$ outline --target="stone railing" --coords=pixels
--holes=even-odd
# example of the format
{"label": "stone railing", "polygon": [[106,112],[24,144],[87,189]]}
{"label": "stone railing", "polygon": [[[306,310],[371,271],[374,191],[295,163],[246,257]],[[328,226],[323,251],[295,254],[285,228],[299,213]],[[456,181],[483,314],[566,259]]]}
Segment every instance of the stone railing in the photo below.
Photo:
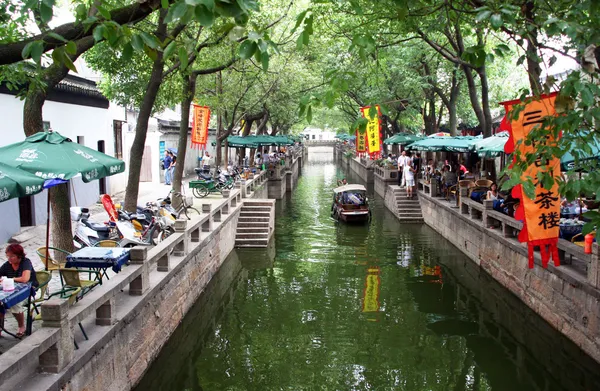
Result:
{"label": "stone railing", "polygon": [[397,169],[392,167],[392,168],[386,166],[382,167],[375,165],[374,166],[374,175],[378,177],[379,179],[384,181],[387,182],[397,182],[398,180],[398,171]]}
{"label": "stone railing", "polygon": [[268,170],[263,170],[256,173],[250,173],[247,180],[243,180],[243,179],[235,184],[235,188],[241,190],[241,198],[252,198],[253,193],[257,188],[265,183],[268,179]]}
{"label": "stone railing", "polygon": [[600,330],[596,325],[600,324],[600,254],[599,245],[594,243],[592,247],[592,254],[586,254],[582,247],[563,239],[558,240],[559,267],[555,266],[551,258],[546,268],[543,267],[539,250],[534,252],[534,267],[529,269],[528,244],[518,242],[518,234],[523,228],[523,224],[509,216],[493,210],[493,202],[489,201],[479,203],[468,198],[464,192],[459,199],[458,208],[439,198],[431,197],[423,191],[419,191],[419,199],[425,222],[463,252],[466,256],[538,314],[556,329],[569,338],[595,360],[600,362]]}
{"label": "stone railing", "polygon": [[440,194],[439,191],[439,186],[437,181],[436,180],[430,181],[432,180],[419,179],[417,183],[418,189],[431,197],[436,197]]}
{"label": "stone railing", "polygon": [[[0,384],[10,389],[15,389],[17,385],[32,389],[62,389],[76,374],[81,382],[85,366],[89,370],[90,362],[99,354],[113,355],[109,359],[126,361],[116,353],[106,352],[106,345],[118,339],[133,351],[142,347],[128,339],[127,335],[118,337],[119,333],[128,328],[142,327],[141,313],[150,306],[159,307],[161,303],[152,300],[156,298],[161,301],[160,295],[170,290],[176,293],[180,282],[188,289],[194,289],[195,296],[186,291],[182,298],[195,299],[208,281],[214,271],[208,273],[192,272],[190,268],[197,268],[199,263],[205,262],[204,269],[218,267],[216,259],[224,259],[233,246],[236,231],[225,233],[232,238],[215,237],[225,227],[235,226],[233,219],[243,202],[243,192],[252,192],[253,187],[266,181],[266,171],[242,184],[242,189],[223,190],[223,198],[213,202],[202,204],[202,213],[189,220],[176,220],[174,233],[154,247],[133,247],[130,252],[130,264],[103,284],[96,287],[75,304],[69,307],[68,301],[55,298],[43,302],[41,306],[42,327],[0,356]],[[83,323],[88,339],[79,344],[79,349],[74,349],[74,331]],[[139,365],[136,357],[127,357],[129,368]],[[196,287],[190,286],[188,281],[177,281],[182,278],[182,272]],[[173,323],[172,330],[162,330],[163,334],[172,332],[177,325]],[[145,368],[138,368],[140,377]],[[56,374],[50,377],[39,372]],[[161,337],[156,344],[166,341]],[[156,309],[156,318],[161,316]],[[143,360],[145,366],[151,363]]]}
{"label": "stone railing", "polygon": [[362,165],[366,168],[369,169],[375,167],[376,167],[375,161],[373,160],[362,157],[360,157],[359,160]]}
{"label": "stone railing", "polygon": [[[467,189],[462,188],[460,195],[460,214],[469,216],[471,220],[478,221],[485,229],[496,230],[501,233],[502,237],[509,240],[516,241],[520,232],[523,228],[523,223],[507,215],[493,209],[493,201],[484,199],[483,203],[476,202],[468,197]],[[571,266],[573,271],[582,275],[586,275],[588,281],[596,283],[597,273],[593,270],[598,267],[592,264],[598,264],[598,254],[586,254],[582,247],[560,238],[558,242],[559,252],[559,256],[561,264],[567,267]]]}

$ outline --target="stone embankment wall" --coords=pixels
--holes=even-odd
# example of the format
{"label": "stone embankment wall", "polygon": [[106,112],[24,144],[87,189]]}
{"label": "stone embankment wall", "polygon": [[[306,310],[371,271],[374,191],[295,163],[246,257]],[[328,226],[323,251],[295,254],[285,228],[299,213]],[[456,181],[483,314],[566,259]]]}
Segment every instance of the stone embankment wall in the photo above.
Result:
{"label": "stone embankment wall", "polygon": [[461,203],[459,208],[451,208],[447,202],[429,196],[420,191],[419,197],[425,222],[452,243],[493,278],[510,291],[557,330],[570,339],[595,360],[600,362],[600,290],[598,290],[598,246],[594,244],[594,254],[587,257],[579,247],[562,240],[559,245],[563,266],[555,267],[551,264],[547,269],[542,269],[538,253],[534,269],[528,269],[527,247],[516,240],[515,236],[519,223],[480,204],[476,205],[467,200]]}
{"label": "stone embankment wall", "polygon": [[[153,361],[234,247],[237,223],[244,197],[263,197],[267,190],[267,172],[263,172],[229,192],[224,192],[223,197],[203,200],[201,215],[176,222],[176,233],[154,247],[136,247],[131,250],[131,264],[96,288],[71,307],[66,300],[50,299],[42,304],[42,327],[0,356],[0,390],[28,389],[35,390],[129,390],[138,383]],[[79,327],[81,323],[90,339],[85,340]],[[74,339],[80,348],[74,349]]]}

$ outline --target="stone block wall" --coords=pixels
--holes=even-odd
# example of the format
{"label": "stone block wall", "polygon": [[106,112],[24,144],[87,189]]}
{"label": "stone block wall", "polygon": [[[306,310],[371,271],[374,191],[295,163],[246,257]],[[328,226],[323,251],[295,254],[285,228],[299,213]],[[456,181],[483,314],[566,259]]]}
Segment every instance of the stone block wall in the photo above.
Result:
{"label": "stone block wall", "polygon": [[144,301],[138,305],[139,309],[128,317],[119,321],[123,324],[105,343],[84,366],[70,376],[70,380],[63,389],[68,390],[129,390],[139,382],[148,368],[177,327],[226,258],[233,249],[239,209],[231,217],[211,233],[204,246],[200,246],[187,256],[181,267],[166,281],[148,291]]}
{"label": "stone block wall", "polygon": [[526,246],[511,238],[505,238],[499,230],[485,227],[481,220],[473,220],[469,217],[460,214],[458,209],[450,208],[447,203],[420,193],[419,198],[425,222],[453,244],[503,286],[508,289],[556,329],[571,340],[594,359],[600,362],[600,291],[589,284],[585,276],[566,266],[556,268],[551,265],[545,270],[541,266],[539,257],[536,253],[536,266],[532,269],[528,269],[527,250]]}
{"label": "stone block wall", "polygon": [[368,183],[374,183],[374,171],[372,166],[368,168],[362,164],[359,158],[349,159],[350,169],[357,173],[360,178],[364,181]]}

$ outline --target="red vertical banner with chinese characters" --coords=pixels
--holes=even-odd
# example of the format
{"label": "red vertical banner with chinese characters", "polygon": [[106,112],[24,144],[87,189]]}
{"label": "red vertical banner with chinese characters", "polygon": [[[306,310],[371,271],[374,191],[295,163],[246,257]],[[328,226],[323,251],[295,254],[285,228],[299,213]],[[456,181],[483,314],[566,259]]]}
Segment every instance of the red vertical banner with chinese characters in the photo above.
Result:
{"label": "red vertical banner with chinese characters", "polygon": [[358,128],[356,131],[356,152],[359,154],[366,152],[367,148],[367,134],[365,130],[362,134]]}
{"label": "red vertical banner with chinese characters", "polygon": [[205,148],[207,143],[208,135],[208,129],[210,118],[210,107],[195,105],[194,103],[193,108],[193,116],[192,135],[191,139],[192,147]]}
{"label": "red vertical banner with chinese characters", "polygon": [[[520,184],[514,187],[512,191],[513,197],[520,199],[519,206],[515,213],[515,219],[523,222],[523,228],[519,235],[519,241],[528,243],[528,251],[529,269],[534,267],[534,247],[539,247],[542,260],[542,266],[546,268],[551,255],[556,266],[560,265],[558,254],[558,242],[560,226],[560,199],[557,180],[550,189],[545,188],[538,180],[538,173],[543,170],[550,172],[554,178],[560,177],[560,159],[554,158],[543,161],[544,157],[540,156],[526,168],[521,177],[524,183],[530,178],[534,181],[535,189],[535,195],[533,199],[528,197]],[[518,147],[521,160],[538,152],[537,146],[541,143],[548,145],[554,145],[557,141],[549,130],[544,139],[536,139],[526,143],[525,141],[532,130],[541,126],[546,117],[556,115],[554,104],[557,93],[553,93],[525,103],[517,118],[512,118],[511,111],[514,106],[524,103],[520,101],[502,102],[506,110],[506,115],[500,126],[510,132],[510,137],[505,146],[505,153],[513,153]],[[517,158],[515,153],[513,159]]]}
{"label": "red vertical banner with chinese characters", "polygon": [[376,104],[376,114],[371,117],[370,112],[371,106],[363,107],[360,109],[362,114],[368,121],[366,129],[367,139],[367,146],[368,152],[372,159],[379,158],[381,147],[381,128],[380,115],[381,117],[380,107]]}

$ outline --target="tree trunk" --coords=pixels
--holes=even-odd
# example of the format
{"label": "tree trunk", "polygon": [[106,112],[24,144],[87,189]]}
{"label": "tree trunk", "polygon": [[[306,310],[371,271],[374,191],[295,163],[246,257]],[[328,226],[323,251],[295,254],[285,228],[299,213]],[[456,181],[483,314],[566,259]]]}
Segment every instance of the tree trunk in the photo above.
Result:
{"label": "tree trunk", "polygon": [[482,128],[485,129],[485,117],[480,103],[478,91],[471,68],[466,66],[461,66],[464,72],[468,87],[469,97],[472,107],[479,122]]}
{"label": "tree trunk", "polygon": [[[25,99],[23,111],[23,126],[25,135],[30,136],[38,132],[43,132],[43,107],[48,93],[68,74],[69,70],[64,64],[54,63],[43,72],[42,78],[46,85],[46,89],[31,89],[28,93]],[[73,251],[73,238],[70,214],[70,201],[68,195],[68,183],[56,186],[48,190],[50,199],[51,207],[52,221],[51,230],[53,239],[52,246],[71,252]],[[94,40],[91,36],[77,41],[77,54],[69,56],[73,62],[82,54],[93,46]]]}
{"label": "tree trunk", "polygon": [[193,75],[183,77],[183,100],[181,106],[181,117],[179,133],[177,162],[173,179],[173,190],[177,192],[181,192],[182,184],[187,148],[189,124],[190,109],[195,93],[197,75],[191,74]]}
{"label": "tree trunk", "polygon": [[[146,88],[146,92],[139,111],[138,120],[136,124],[135,137],[131,149],[130,156],[128,182],[126,187],[125,206],[125,210],[130,211],[135,211],[136,209],[139,191],[139,182],[142,160],[145,144],[150,116],[163,79],[164,64],[162,51],[157,51],[157,55],[156,59],[153,63],[152,71]],[[166,37],[167,27],[164,21],[166,14],[166,10],[161,11],[156,35],[162,43]]]}
{"label": "tree trunk", "polygon": [[485,121],[481,126],[483,133],[484,138],[492,136],[492,118],[490,109],[489,98],[489,88],[487,76],[486,69],[485,65],[479,68],[478,68],[477,72],[480,78],[481,86],[481,91],[482,109]]}
{"label": "tree trunk", "polygon": [[451,136],[456,136],[457,134],[457,111],[456,104],[452,104],[448,107],[449,123],[449,128]]}
{"label": "tree trunk", "polygon": [[527,1],[523,7],[526,20],[527,20],[527,33],[525,38],[527,43],[526,56],[528,76],[531,89],[532,95],[539,96],[542,92],[541,84],[540,82],[542,69],[541,69],[538,52],[538,43],[537,39],[538,33],[538,29],[535,23],[535,13],[534,11],[535,5],[534,1]]}

